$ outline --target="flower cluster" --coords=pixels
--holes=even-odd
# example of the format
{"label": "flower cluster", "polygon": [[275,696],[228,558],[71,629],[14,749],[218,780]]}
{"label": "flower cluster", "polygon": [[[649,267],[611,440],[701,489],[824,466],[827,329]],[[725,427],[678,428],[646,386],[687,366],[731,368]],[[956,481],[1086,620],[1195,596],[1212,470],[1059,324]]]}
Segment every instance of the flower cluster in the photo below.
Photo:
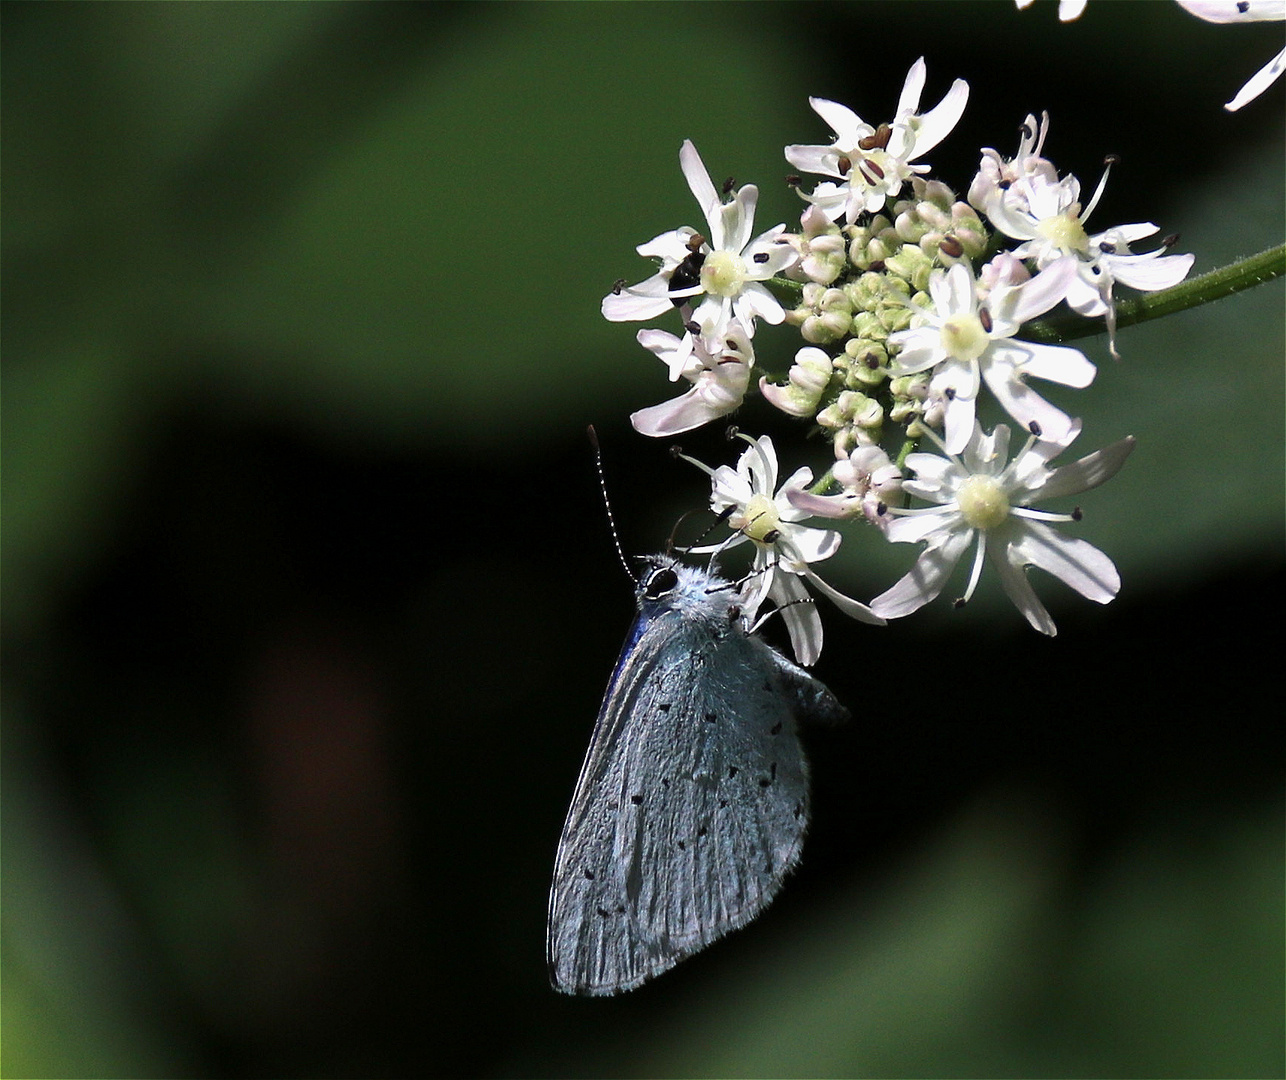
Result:
{"label": "flower cluster", "polygon": [[[976,552],[960,604],[971,596],[984,563],[991,562],[1005,591],[1034,628],[1051,636],[1056,628],[1026,579],[1025,568],[1037,565],[1095,602],[1111,601],[1121,584],[1111,561],[1095,548],[1052,528],[1080,517],[1032,509],[1033,502],[1092,489],[1117,472],[1134,444],[1130,438],[1059,468],[1049,464],[1077,438],[1082,424],[1036,391],[1033,380],[1076,389],[1091,385],[1097,368],[1079,349],[1037,341],[1030,324],[1059,308],[1102,323],[1116,357],[1116,302],[1120,286],[1147,292],[1173,287],[1189,273],[1193,256],[1167,254],[1173,239],[1142,253],[1131,247],[1159,231],[1150,221],[1091,232],[1086,223],[1105,189],[1107,168],[1084,205],[1079,178],[1060,172],[1044,154],[1049,116],[1025,118],[1014,157],[986,148],[962,200],[922,159],[956,128],[970,91],[959,79],[933,108],[919,111],[927,69],[919,59],[908,74],[892,121],[872,125],[840,103],[816,98],[809,102],[834,133],[827,144],[786,146],[785,157],[794,168],[821,178],[809,191],[799,176],[788,178],[805,205],[797,232],[779,224],[756,235],[757,186],[716,186],[691,141],[683,143],[679,164],[705,220],[700,231],[687,225],[659,235],[636,249],[659,264],[651,277],[603,297],[602,314],[611,321],[643,321],[678,312],[681,336],[657,328],[639,331],[638,342],[664,362],[671,381],[691,384],[679,396],[633,413],[635,430],[655,437],[670,437],[732,414],[755,390],[770,406],[813,425],[831,441],[835,461],[818,483],[804,467],[779,484],[777,452],[769,438],[750,439],[735,468],[698,465],[712,478],[712,506],[735,532],[729,540],[697,552],[751,543],[755,559],[741,586],[743,608],[752,619],[766,604],[781,612],[799,662],[810,665],[819,656],[823,633],[810,588],[851,616],[876,625],[909,614],[937,596],[968,547]],[[889,541],[924,544],[911,571],[867,606],[832,588],[811,567],[837,551],[840,531],[801,524],[810,517],[869,525]],[[786,369],[756,369],[755,328],[759,321],[796,328],[802,341]],[[1010,417],[1027,439],[1010,461],[1008,424],[985,431],[979,420],[984,401]]]}

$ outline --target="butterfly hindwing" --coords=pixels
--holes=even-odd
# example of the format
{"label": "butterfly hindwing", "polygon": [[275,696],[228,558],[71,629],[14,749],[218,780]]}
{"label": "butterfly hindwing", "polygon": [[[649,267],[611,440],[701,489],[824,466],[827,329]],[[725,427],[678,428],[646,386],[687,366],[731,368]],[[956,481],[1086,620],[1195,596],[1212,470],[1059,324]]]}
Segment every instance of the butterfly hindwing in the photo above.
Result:
{"label": "butterfly hindwing", "polygon": [[551,979],[557,988],[572,993],[605,994],[631,989],[753,918],[768,904],[799,857],[808,816],[807,771],[797,732],[797,716],[843,711],[824,686],[745,631],[719,579],[702,572],[678,566],[675,590],[651,601],[640,588],[640,613],[605,697],[562,835],[550,903],[548,950]]}

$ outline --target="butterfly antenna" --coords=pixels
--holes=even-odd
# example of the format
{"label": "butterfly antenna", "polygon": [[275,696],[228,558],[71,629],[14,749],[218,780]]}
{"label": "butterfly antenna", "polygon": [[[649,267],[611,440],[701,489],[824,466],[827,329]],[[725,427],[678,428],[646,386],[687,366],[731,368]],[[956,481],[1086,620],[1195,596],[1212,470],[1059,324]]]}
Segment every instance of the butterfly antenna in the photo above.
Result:
{"label": "butterfly antenna", "polygon": [[628,577],[633,581],[637,580],[629,565],[628,561],[624,555],[608,493],[602,459],[601,449],[594,425],[588,425],[587,432],[592,449],[601,492],[611,535],[618,558]]}

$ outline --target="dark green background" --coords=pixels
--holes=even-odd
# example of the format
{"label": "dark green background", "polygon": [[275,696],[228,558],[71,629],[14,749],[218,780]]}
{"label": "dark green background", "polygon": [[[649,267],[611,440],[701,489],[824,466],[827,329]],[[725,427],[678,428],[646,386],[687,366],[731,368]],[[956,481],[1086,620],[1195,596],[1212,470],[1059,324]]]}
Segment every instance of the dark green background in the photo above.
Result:
{"label": "dark green background", "polygon": [[[1084,344],[1101,373],[1090,391],[1050,395],[1085,418],[1082,453],[1132,432],[1140,446],[1113,484],[1086,496],[1079,533],[1114,556],[1126,584],[1106,609],[1040,581],[1061,636],[1038,638],[988,583],[964,612],[943,603],[878,633],[823,608],[828,643],[818,670],[856,714],[847,729],[811,733],[816,819],[802,869],[759,923],[621,1000],[566,1000],[547,989],[543,956],[545,900],[554,847],[601,692],[632,610],[609,543],[583,429],[597,424],[626,549],[654,550],[708,491],[701,475],[628,429],[627,413],[670,394],[659,364],[597,309],[613,279],[650,273],[632,246],[698,215],[676,164],[680,141],[692,137],[714,176],[761,184],[760,229],[798,216],[780,147],[827,137],[806,96],[836,97],[875,122],[889,117],[911,61],[927,57],[929,105],[960,75],[973,87],[964,121],[928,160],[962,191],[985,144],[1011,154],[1025,113],[1052,111],[1048,156],[1092,190],[1105,153],[1123,157],[1091,226],[1152,219],[1206,270],[1283,239],[1283,86],[1232,116],[1219,107],[1281,45],[1281,26],[1208,27],[1170,4],[1092,2],[1078,24],[1058,25],[1053,2],[697,5],[4,4],[3,49],[3,978],[5,1076],[763,1075],[1264,1076],[1283,1074],[1281,667],[1283,290],[1280,282],[1122,335],[1119,365],[1098,338]],[[855,534],[827,576],[862,599],[887,588],[915,554]],[[714,430],[682,441],[711,465],[734,457]],[[794,351],[788,334],[762,327],[756,347],[778,366]],[[737,418],[752,433],[791,431],[754,401]],[[786,468],[826,462],[821,445],[782,441]]]}

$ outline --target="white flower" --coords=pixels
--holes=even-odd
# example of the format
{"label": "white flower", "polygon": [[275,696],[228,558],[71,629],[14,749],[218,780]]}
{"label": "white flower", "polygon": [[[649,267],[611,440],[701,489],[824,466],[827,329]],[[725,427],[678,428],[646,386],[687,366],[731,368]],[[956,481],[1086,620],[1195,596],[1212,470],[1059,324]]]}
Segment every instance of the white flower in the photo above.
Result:
{"label": "white flower", "polygon": [[1049,523],[1079,520],[1079,511],[1063,516],[1029,508],[1034,501],[1088,491],[1116,474],[1135,442],[1129,437],[1067,465],[1051,469],[1048,463],[1063,447],[1030,438],[1012,463],[1008,463],[1009,428],[1002,424],[988,437],[977,426],[961,459],[919,452],[907,456],[906,465],[916,473],[916,479],[903,482],[904,490],[937,506],[889,512],[896,515],[885,531],[890,541],[927,544],[911,571],[871,603],[872,611],[888,619],[907,615],[936,598],[968,546],[977,542],[969,583],[957,606],[971,598],[986,556],[998,572],[1005,592],[1035,629],[1052,637],[1056,626],[1029,583],[1024,568],[1032,564],[1058,577],[1086,598],[1105,604],[1119,592],[1120,579],[1112,560],[1085,541],[1062,536]]}
{"label": "white flower", "polygon": [[1023,323],[1050,309],[1064,297],[1077,272],[1074,259],[1060,259],[1031,279],[1014,284],[1017,260],[1002,254],[996,261],[1001,268],[985,303],[980,303],[971,266],[961,263],[932,272],[928,285],[934,310],[917,309],[922,326],[888,335],[889,344],[900,348],[892,367],[895,377],[933,369],[928,395],[943,401],[946,452],[960,453],[974,431],[979,383],[983,380],[1001,405],[1026,430],[1047,440],[1065,445],[1073,426],[1070,417],[1031,390],[1026,380],[1031,376],[1078,388],[1089,386],[1097,370],[1078,349],[1014,340]]}
{"label": "white flower", "polygon": [[1049,120],[1047,111],[1042,116],[1038,125],[1033,115],[1029,114],[1020,129],[1020,146],[1013,159],[1005,159],[993,148],[983,148],[978,171],[969,189],[968,202],[979,210],[984,210],[988,200],[998,191],[1010,186],[1019,180],[1041,175],[1052,182],[1058,180],[1054,165],[1041,155],[1048,128]]}
{"label": "white flower", "polygon": [[701,325],[703,338],[710,352],[717,352],[731,319],[738,318],[746,334],[752,334],[756,317],[775,324],[784,320],[784,309],[763,283],[784,270],[798,258],[794,249],[781,238],[785,228],[783,223],[752,239],[753,224],[758,192],[754,184],[741,187],[731,201],[724,204],[692,142],[685,140],[680,152],[681,168],[707,222],[708,240],[687,226],[660,235],[637,249],[641,255],[661,259],[660,271],[639,284],[612,292],[602,300],[602,313],[609,321],[631,321],[656,317],[689,298],[704,294],[704,298],[689,317]]}
{"label": "white flower", "polygon": [[1021,177],[1006,186],[997,186],[987,195],[982,209],[1001,232],[1023,242],[1011,253],[1018,258],[1033,260],[1040,269],[1068,256],[1076,259],[1077,279],[1070,284],[1066,298],[1070,308],[1088,317],[1106,315],[1110,350],[1119,359],[1115,344],[1115,306],[1112,289],[1117,281],[1142,291],[1154,291],[1173,286],[1185,278],[1195,260],[1191,254],[1165,255],[1165,248],[1135,255],[1128,245],[1158,232],[1157,225],[1147,222],[1115,227],[1099,234],[1089,236],[1084,225],[1102,195],[1110,168],[1110,162],[1087,208],[1081,210],[1079,180],[1071,174],[1059,181],[1042,172]]}
{"label": "white flower", "polygon": [[[1178,0],[1179,5],[1191,14],[1211,23],[1225,23],[1264,21],[1280,21],[1286,18],[1286,0]],[[1286,65],[1286,49],[1282,49],[1271,61],[1258,71],[1224,107],[1227,111],[1236,111],[1261,94],[1280,77]]]}
{"label": "white flower", "polygon": [[917,114],[926,73],[923,57],[913,64],[905,80],[893,122],[874,128],[845,106],[823,98],[810,98],[810,104],[836,135],[831,145],[792,145],[785,147],[785,156],[792,165],[805,172],[834,177],[840,182],[823,182],[805,199],[821,208],[832,222],[843,215],[848,224],[854,223],[860,213],[879,211],[912,175],[928,172],[930,166],[910,164],[937,145],[955,126],[963,112],[968,96],[968,84],[958,78],[938,105],[922,115]]}
{"label": "white flower", "polygon": [[830,356],[821,349],[814,346],[806,346],[797,351],[794,362],[788,373],[788,382],[783,385],[769,383],[765,378],[761,378],[759,384],[761,393],[768,402],[787,414],[802,418],[814,417],[823,394],[829,385],[835,370]]}
{"label": "white flower", "polygon": [[637,341],[668,365],[672,382],[682,376],[694,384],[687,392],[669,401],[634,412],[630,417],[634,428],[642,434],[655,437],[667,437],[691,430],[733,411],[741,404],[748,386],[750,370],[754,362],[753,344],[738,320],[731,320],[718,352],[709,352],[702,337],[693,338],[690,333],[682,340],[664,331],[652,329],[638,331]]}
{"label": "white flower", "polygon": [[848,455],[836,444],[837,463],[832,470],[833,479],[841,486],[841,492],[833,495],[818,495],[802,488],[787,487],[786,494],[792,506],[815,516],[843,519],[860,515],[884,528],[891,518],[884,512],[888,505],[901,494],[902,474],[883,449],[875,444],[858,445]]}
{"label": "white flower", "polygon": [[692,549],[694,553],[716,552],[751,540],[755,547],[754,563],[744,585],[741,599],[746,618],[752,623],[765,601],[771,601],[784,618],[795,655],[801,665],[810,666],[819,658],[823,637],[821,620],[801,578],[809,582],[848,615],[879,626],[884,622],[867,607],[825,584],[808,565],[832,556],[842,540],[838,532],[798,524],[810,514],[791,505],[787,492],[792,488],[804,488],[812,481],[811,469],[800,468],[777,490],[778,462],[771,439],[765,435],[756,440],[742,435],[749,446],[742,454],[735,469],[725,465],[713,470],[693,458],[685,458],[712,477],[711,507],[739,534],[722,544]]}

